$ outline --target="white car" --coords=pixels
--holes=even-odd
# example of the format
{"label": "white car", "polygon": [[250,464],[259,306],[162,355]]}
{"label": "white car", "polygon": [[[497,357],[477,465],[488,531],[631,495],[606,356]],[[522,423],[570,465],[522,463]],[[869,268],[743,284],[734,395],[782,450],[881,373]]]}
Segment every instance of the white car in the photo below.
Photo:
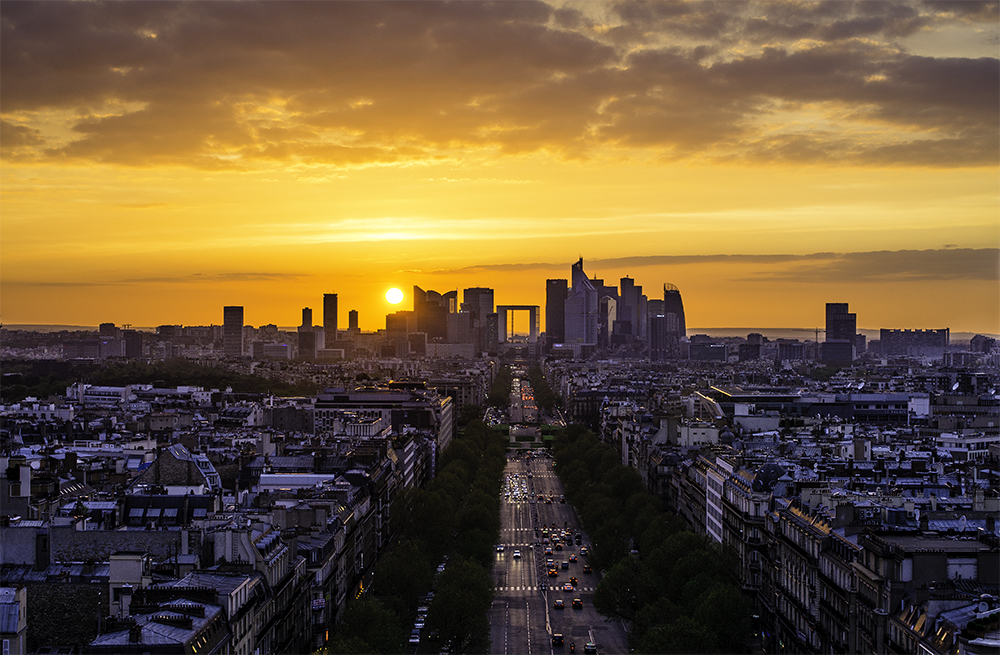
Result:
{"label": "white car", "polygon": [[520,550],[515,550],[513,553],[513,558],[521,558],[521,554]]}

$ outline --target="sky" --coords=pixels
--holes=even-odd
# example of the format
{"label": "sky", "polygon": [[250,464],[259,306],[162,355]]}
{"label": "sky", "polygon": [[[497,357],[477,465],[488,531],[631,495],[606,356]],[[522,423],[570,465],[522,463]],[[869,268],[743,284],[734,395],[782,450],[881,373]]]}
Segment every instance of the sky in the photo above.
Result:
{"label": "sky", "polygon": [[[611,283],[630,275],[654,299],[668,282],[681,289],[689,327],[823,327],[825,302],[848,302],[861,328],[913,328],[1000,334],[1000,3],[875,1],[773,2],[331,2],[44,2],[5,0],[0,4],[0,322],[11,324],[221,325],[223,305],[244,305],[247,325],[297,325],[304,306],[321,322],[323,293],[338,293],[341,326],[356,308],[363,330],[384,328],[386,312],[410,308],[412,285],[441,292],[478,286],[494,288],[497,304],[544,304],[546,278],[570,278],[570,266],[582,256],[587,273]],[[407,292],[398,308],[383,300],[390,286]]]}

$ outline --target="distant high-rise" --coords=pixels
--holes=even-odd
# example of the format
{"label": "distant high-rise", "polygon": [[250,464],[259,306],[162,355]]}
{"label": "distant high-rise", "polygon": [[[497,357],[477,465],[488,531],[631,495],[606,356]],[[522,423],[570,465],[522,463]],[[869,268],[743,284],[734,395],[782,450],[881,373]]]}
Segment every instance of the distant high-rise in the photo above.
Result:
{"label": "distant high-rise", "polygon": [[849,308],[848,303],[826,303],[826,341],[854,341],[857,333],[856,324],[856,314],[848,312]]}
{"label": "distant high-rise", "polygon": [[546,346],[550,350],[553,344],[565,342],[565,302],[568,296],[568,281],[564,279],[547,279],[546,284],[545,324]]}
{"label": "distant high-rise", "polygon": [[299,331],[307,330],[312,331],[313,324],[312,321],[312,309],[308,307],[302,308],[302,322],[299,327]]}
{"label": "distant high-rise", "polygon": [[857,331],[856,326],[856,314],[849,312],[849,303],[826,303],[826,337],[821,349],[821,360],[828,362],[849,362],[855,360]]}
{"label": "distant high-rise", "polygon": [[680,358],[680,340],[686,336],[686,328],[683,304],[680,292],[677,287],[671,284],[664,284],[664,301],[650,301],[650,305],[655,308],[656,313],[650,312],[648,326],[648,337],[651,361],[660,361]]}
{"label": "distant high-rise", "polygon": [[598,341],[599,313],[597,289],[587,276],[583,269],[583,259],[572,265],[572,287],[564,304],[565,310],[564,322],[565,326],[565,340],[566,344],[596,345]]}
{"label": "distant high-rise", "polygon": [[443,294],[433,291],[426,291],[415,285],[413,289],[413,303],[417,321],[417,331],[426,333],[428,339],[438,338],[443,339],[447,338],[447,314],[458,311],[457,289]]}
{"label": "distant high-rise", "polygon": [[[461,311],[459,315],[449,314],[448,340],[457,343],[473,343],[477,352],[488,351],[490,340],[488,336],[487,317],[494,312],[494,289],[477,287],[463,290],[463,301],[461,305]],[[492,339],[496,341],[496,334]]]}
{"label": "distant high-rise", "polygon": [[132,329],[126,329],[121,331],[121,336],[124,343],[124,356],[129,359],[137,359],[143,357],[143,333]]}
{"label": "distant high-rise", "polygon": [[323,299],[323,325],[325,336],[326,343],[332,343],[337,340],[338,322],[338,295],[334,293],[330,294],[324,294]]}
{"label": "distant high-rise", "polygon": [[243,357],[245,350],[243,333],[244,319],[244,310],[243,306],[225,306],[223,320],[223,348],[225,357]]}
{"label": "distant high-rise", "polygon": [[636,286],[633,279],[628,277],[623,277],[620,281],[620,301],[618,305],[616,330],[619,335],[629,335],[639,337],[638,320],[639,298],[641,294],[641,286]]}
{"label": "distant high-rise", "polygon": [[348,316],[349,321],[348,326],[349,331],[355,334],[359,332],[358,310],[350,310]]}
{"label": "distant high-rise", "polygon": [[679,338],[686,338],[686,328],[685,315],[683,303],[679,289],[672,284],[664,284],[664,315],[667,319],[667,330],[669,334],[675,335]]}
{"label": "distant high-rise", "polygon": [[475,314],[477,319],[481,319],[494,311],[494,290],[491,288],[480,288],[468,288],[463,291],[463,301],[461,305],[461,310]]}

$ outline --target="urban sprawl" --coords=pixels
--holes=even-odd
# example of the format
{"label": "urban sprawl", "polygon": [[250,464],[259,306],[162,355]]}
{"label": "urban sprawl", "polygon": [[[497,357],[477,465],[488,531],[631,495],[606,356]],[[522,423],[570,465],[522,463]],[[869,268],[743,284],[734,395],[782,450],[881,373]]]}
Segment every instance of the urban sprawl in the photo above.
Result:
{"label": "urban sprawl", "polygon": [[[222,307],[220,326],[164,325],[148,331],[106,323],[94,331],[45,332],[0,328],[3,364],[0,396],[0,622],[3,655],[73,653],[302,653],[370,648],[369,652],[656,652],[653,648],[719,652],[997,654],[1000,650],[1000,346],[992,334],[953,342],[946,326],[888,326],[866,339],[847,303],[816,301],[826,325],[804,340],[770,336],[763,330],[735,338],[689,333],[679,288],[669,284],[649,298],[628,276],[615,287],[585,273],[582,258],[567,279],[546,280],[545,305],[496,305],[489,287],[439,293],[413,287],[413,310],[390,313],[380,331],[360,331],[356,310],[340,325],[337,293],[323,295],[321,326],[306,307],[297,330],[244,326],[243,306]],[[726,594],[739,596],[728,637],[712,632],[711,602],[689,610],[681,599],[719,588],[681,566],[687,559],[658,557],[680,543],[697,544],[731,568]],[[368,636],[352,607],[377,625]]]}

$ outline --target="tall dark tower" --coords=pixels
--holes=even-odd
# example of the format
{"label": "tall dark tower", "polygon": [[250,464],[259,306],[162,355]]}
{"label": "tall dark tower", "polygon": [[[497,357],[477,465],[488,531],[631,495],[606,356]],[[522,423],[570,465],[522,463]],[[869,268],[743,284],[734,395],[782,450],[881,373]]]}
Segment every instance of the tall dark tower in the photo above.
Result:
{"label": "tall dark tower", "polygon": [[675,333],[678,338],[686,337],[686,328],[684,308],[680,292],[678,288],[672,284],[664,284],[664,316],[667,317],[667,329],[668,333]]}
{"label": "tall dark tower", "polygon": [[223,329],[223,337],[224,355],[227,357],[239,357],[243,356],[245,351],[243,335],[244,317],[244,310],[243,306],[224,306]]}
{"label": "tall dark tower", "polygon": [[664,284],[664,298],[662,304],[656,303],[656,313],[650,313],[648,327],[648,336],[650,351],[650,358],[654,361],[661,361],[680,358],[680,342],[686,335],[686,325],[682,299],[678,288],[671,284]]}
{"label": "tall dark tower", "polygon": [[856,352],[857,322],[855,313],[850,313],[848,303],[826,303],[826,338],[821,347],[821,359],[826,362],[835,363],[848,363],[854,360]]}
{"label": "tall dark tower", "polygon": [[857,332],[856,325],[856,313],[849,313],[849,307],[848,303],[826,303],[826,341],[849,341],[853,343],[856,337]]}
{"label": "tall dark tower", "polygon": [[546,349],[550,350],[553,344],[565,342],[565,302],[568,295],[568,281],[564,279],[547,279],[546,284],[545,327],[546,337]]}
{"label": "tall dark tower", "polygon": [[417,330],[427,334],[428,339],[438,338],[443,339],[447,337],[447,314],[458,310],[457,289],[443,294],[431,290],[426,291],[415,285],[413,289],[413,303],[417,321]]}
{"label": "tall dark tower", "polygon": [[348,326],[348,330],[353,334],[357,334],[360,330],[359,329],[359,322],[358,320],[359,316],[357,310],[350,310],[348,316],[349,322]]}
{"label": "tall dark tower", "polygon": [[337,340],[338,320],[338,295],[334,293],[332,294],[324,294],[323,299],[323,325],[326,343],[332,343]]}

